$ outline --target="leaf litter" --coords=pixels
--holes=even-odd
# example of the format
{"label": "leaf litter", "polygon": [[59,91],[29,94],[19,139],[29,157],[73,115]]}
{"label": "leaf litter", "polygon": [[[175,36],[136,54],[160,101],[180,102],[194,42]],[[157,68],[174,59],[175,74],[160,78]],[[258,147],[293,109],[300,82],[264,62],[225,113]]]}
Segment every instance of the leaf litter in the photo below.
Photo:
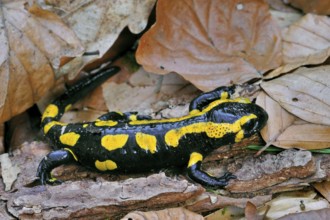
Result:
{"label": "leaf litter", "polygon": [[[214,86],[227,85],[231,83],[242,83],[254,78],[261,78],[267,71],[272,71],[263,78],[273,80],[261,82],[261,86],[271,97],[262,92],[256,103],[263,103],[270,117],[267,127],[261,132],[264,139],[272,144],[285,148],[324,149],[329,147],[329,124],[327,120],[327,112],[323,111],[329,107],[328,89],[327,67],[302,68],[283,76],[279,75],[293,70],[302,65],[323,63],[329,56],[328,34],[328,17],[309,14],[299,19],[299,15],[295,14],[288,18],[277,16],[288,21],[280,23],[270,15],[267,6],[259,1],[235,1],[219,6],[230,8],[229,14],[223,14],[227,20],[218,19],[216,14],[210,8],[220,10],[216,7],[197,7],[188,1],[186,10],[199,19],[192,19],[182,11],[176,13],[171,4],[182,4],[174,2],[164,6],[164,1],[159,1],[157,6],[158,14],[166,12],[149,31],[154,35],[148,36],[148,32],[142,37],[139,48],[144,50],[141,54],[138,49],[137,59],[144,56],[141,62],[147,70],[161,74],[173,71],[178,73],[204,91],[211,90]],[[195,90],[187,89],[186,82],[180,85],[166,84],[167,89],[159,88],[160,78],[143,73],[142,75],[136,74],[135,79],[122,84],[130,93],[124,93],[120,100],[128,100],[123,106],[113,106],[113,98],[105,103],[111,110],[118,109],[126,110],[134,100],[143,97],[138,101],[147,103],[140,110],[148,114],[155,111],[161,112],[180,103],[187,103],[188,98],[180,101],[166,102],[167,98],[179,94],[190,94]],[[100,5],[95,6],[89,1],[73,1],[74,9],[63,6],[57,8],[60,16],[65,20],[66,16],[81,8],[87,12],[96,11]],[[104,86],[103,93],[121,91],[119,86],[112,82]],[[172,20],[178,16],[182,16],[192,24],[190,30],[184,29],[184,23],[180,19]],[[145,12],[141,14],[144,18],[136,20],[137,24],[145,22],[151,10],[146,8]],[[166,13],[172,18],[171,25],[176,27],[172,29],[161,23],[167,19]],[[208,28],[220,23],[230,32],[222,32],[214,28]],[[96,27],[91,33],[85,32],[87,36],[92,36],[86,40],[88,46],[88,39],[99,31]],[[31,12],[34,16],[42,14],[40,10],[31,8]],[[322,201],[322,205],[314,208],[328,207],[328,203]],[[136,93],[141,95],[130,100],[129,96]],[[276,22],[283,29],[281,37]],[[178,110],[178,117],[184,111],[184,107]],[[163,89],[164,94],[153,95]],[[48,68],[57,63],[55,58]],[[292,177],[293,186],[299,186]],[[233,43],[227,39],[222,36],[233,38]],[[305,199],[303,204],[300,203],[300,208],[306,206]],[[142,82],[148,82],[148,76],[152,79],[150,84]],[[250,15],[255,19],[249,24]],[[257,14],[253,11],[255,7],[259,9]],[[328,171],[324,170],[322,180]],[[109,48],[108,44],[111,40],[105,44],[105,48]],[[73,24],[80,21],[72,19]],[[159,35],[152,33],[156,29]],[[196,21],[201,23],[196,28]],[[136,102],[134,110],[139,107]],[[0,94],[6,95],[3,89]],[[243,11],[247,17],[241,16]],[[149,51],[152,56],[147,58]],[[314,166],[319,167],[319,161]],[[203,29],[210,32],[203,33]],[[144,92],[150,96],[143,96]],[[306,183],[316,179],[309,179]],[[284,189],[291,189],[289,185]],[[242,18],[246,23],[240,22]],[[145,100],[150,97],[152,101]],[[155,50],[160,44],[160,49]],[[141,84],[138,79],[143,79]],[[114,38],[118,36],[116,31]],[[280,184],[278,189],[284,186]],[[87,117],[82,114],[81,118]],[[67,0],[62,3],[67,4]]]}
{"label": "leaf litter", "polygon": [[136,54],[137,60],[147,71],[160,74],[164,74],[175,71],[203,91],[208,91],[220,86],[235,83],[242,83],[254,78],[259,78],[268,70],[275,68],[282,62],[280,33],[268,10],[268,5],[260,1],[247,0],[241,1],[205,1],[201,2],[192,0],[186,1],[168,1],[160,0],[157,4],[155,25],[142,36]]}
{"label": "leaf litter", "polygon": [[75,56],[83,53],[83,49],[79,41],[71,30],[63,23],[59,17],[34,5],[25,9],[24,5],[25,1],[10,1],[1,4],[0,39],[0,46],[1,50],[0,59],[0,121],[3,122],[24,111],[40,99],[49,88],[53,86],[55,78],[53,68],[58,68],[61,56]]}

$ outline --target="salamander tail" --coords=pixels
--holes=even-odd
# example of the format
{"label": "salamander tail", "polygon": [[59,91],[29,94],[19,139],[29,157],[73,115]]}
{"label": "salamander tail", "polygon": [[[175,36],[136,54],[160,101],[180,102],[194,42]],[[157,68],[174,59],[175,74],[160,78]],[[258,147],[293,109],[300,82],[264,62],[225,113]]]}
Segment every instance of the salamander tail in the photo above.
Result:
{"label": "salamander tail", "polygon": [[65,111],[67,111],[71,106],[74,103],[80,99],[85,96],[104,82],[105,80],[119,72],[120,68],[115,66],[114,66],[102,72],[82,80],[68,89],[68,90],[49,105],[47,107],[44,112],[42,116],[41,126],[44,127],[51,122],[57,121],[61,118]]}

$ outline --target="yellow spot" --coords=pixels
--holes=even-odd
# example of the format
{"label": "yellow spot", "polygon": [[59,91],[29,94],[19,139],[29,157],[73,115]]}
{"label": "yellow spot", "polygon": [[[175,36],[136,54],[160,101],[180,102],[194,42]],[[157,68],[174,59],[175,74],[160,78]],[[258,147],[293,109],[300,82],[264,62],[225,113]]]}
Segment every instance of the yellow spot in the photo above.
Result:
{"label": "yellow spot", "polygon": [[244,137],[244,130],[240,130],[236,135],[235,138],[235,142],[240,142]]}
{"label": "yellow spot", "polygon": [[189,114],[191,115],[195,115],[200,113],[201,112],[197,109],[194,109],[190,111]]}
{"label": "yellow spot", "polygon": [[104,121],[96,120],[95,125],[98,126],[115,126],[118,122],[110,120]]}
{"label": "yellow spot", "polygon": [[115,112],[122,116],[124,115],[122,112],[118,111]]}
{"label": "yellow spot", "polygon": [[212,102],[205,108],[201,111],[196,110],[192,110],[189,115],[188,115],[178,118],[161,119],[159,120],[155,119],[151,120],[140,120],[130,121],[129,124],[134,125],[138,125],[149,124],[158,123],[177,122],[192,118],[193,117],[201,116],[202,115],[208,112],[219,105],[223,103],[231,102],[232,103],[251,103],[248,99],[244,98],[235,98],[237,99],[233,99],[217,100]]}
{"label": "yellow spot", "polygon": [[58,107],[56,105],[52,104],[49,104],[51,105],[48,105],[44,112],[42,116],[42,122],[45,118],[49,117],[53,118],[57,116],[59,111]]}
{"label": "yellow spot", "polygon": [[60,136],[60,138],[59,138],[62,144],[70,146],[75,146],[80,137],[80,135],[74,132],[69,132],[67,133],[66,133]]}
{"label": "yellow spot", "polygon": [[56,121],[52,121],[48,123],[44,126],[44,134],[47,134],[50,129],[55,125],[65,126],[67,124]]}
{"label": "yellow spot", "polygon": [[155,136],[139,132],[136,135],[136,141],[140,148],[141,147],[143,149],[148,150],[152,153],[155,153],[157,150],[156,146],[157,142],[157,140]]}
{"label": "yellow spot", "polygon": [[88,125],[89,124],[83,124],[83,128],[86,128]]}
{"label": "yellow spot", "polygon": [[103,162],[102,162],[98,160],[96,160],[95,163],[95,167],[99,170],[101,171],[114,170],[117,168],[117,164],[113,161],[111,160],[107,160]]}
{"label": "yellow spot", "polygon": [[228,92],[222,92],[221,95],[221,97],[219,98],[223,99],[221,100],[228,99],[228,95],[229,97]]}
{"label": "yellow spot", "polygon": [[192,166],[200,161],[204,160],[203,159],[203,157],[200,153],[194,152],[190,155],[189,163],[188,164],[188,168]]}
{"label": "yellow spot", "polygon": [[72,106],[73,105],[69,104],[65,107],[65,110],[63,111],[67,112]]}
{"label": "yellow spot", "polygon": [[57,181],[57,178],[53,177],[51,177],[48,181],[51,183],[53,183]]}
{"label": "yellow spot", "polygon": [[252,119],[256,118],[258,117],[254,114],[250,114],[249,116],[244,116],[238,121],[240,121],[240,125],[243,125]]}
{"label": "yellow spot", "polygon": [[116,135],[106,135],[102,137],[101,141],[101,145],[105,148],[110,151],[120,148],[122,148],[126,143],[128,139],[129,135],[125,134],[118,134]]}
{"label": "yellow spot", "polygon": [[78,161],[78,159],[76,155],[74,154],[72,150],[68,148],[65,148],[63,149],[71,153],[75,160]]}
{"label": "yellow spot", "polygon": [[129,119],[132,121],[136,121],[137,119],[137,115],[133,115],[135,114],[131,115],[130,114]]}
{"label": "yellow spot", "polygon": [[[173,147],[177,147],[179,144],[179,140],[184,136],[187,134],[200,133],[205,132],[208,137],[211,138],[221,138],[225,135],[229,133],[237,133],[241,131],[241,126],[243,125],[250,120],[257,117],[253,114],[249,114],[251,115],[241,117],[241,118],[236,121],[232,124],[228,123],[224,123],[204,122],[196,123],[179,128],[168,131],[165,135],[165,140],[166,144]],[[244,138],[244,132],[240,134],[239,133],[238,138]]]}

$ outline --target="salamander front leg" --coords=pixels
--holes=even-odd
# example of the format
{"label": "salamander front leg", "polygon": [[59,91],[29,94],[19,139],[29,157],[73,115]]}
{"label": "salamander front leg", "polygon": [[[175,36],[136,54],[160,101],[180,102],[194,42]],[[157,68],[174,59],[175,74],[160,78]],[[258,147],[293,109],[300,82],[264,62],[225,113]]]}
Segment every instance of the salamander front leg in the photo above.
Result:
{"label": "salamander front leg", "polygon": [[216,89],[212,91],[204,93],[192,100],[189,106],[189,111],[192,112],[193,110],[197,110],[200,111],[206,106],[212,102],[216,100],[223,99],[230,99],[232,94],[234,94],[235,93],[236,85],[231,85],[233,86],[225,87],[226,86],[219,87]]}
{"label": "salamander front leg", "polygon": [[229,180],[232,179],[236,179],[236,176],[228,172],[223,175],[224,176],[218,177],[214,177],[201,170],[201,163],[203,159],[203,157],[200,153],[194,152],[190,155],[190,158],[188,166],[188,176],[193,180],[201,184],[206,186],[217,187],[223,187],[227,185]]}
{"label": "salamander front leg", "polygon": [[46,155],[40,163],[38,167],[36,176],[39,177],[40,181],[42,185],[49,184],[57,184],[62,182],[51,177],[51,171],[55,168],[63,164],[67,164],[73,162],[77,161],[76,160],[73,154],[66,150],[58,150],[50,152],[47,156]]}
{"label": "salamander front leg", "polygon": [[104,121],[111,120],[119,122],[128,122],[138,120],[150,120],[151,118],[150,116],[146,115],[138,115],[138,113],[136,112],[123,112],[125,113],[117,112],[109,112],[103,115],[98,118],[99,120]]}

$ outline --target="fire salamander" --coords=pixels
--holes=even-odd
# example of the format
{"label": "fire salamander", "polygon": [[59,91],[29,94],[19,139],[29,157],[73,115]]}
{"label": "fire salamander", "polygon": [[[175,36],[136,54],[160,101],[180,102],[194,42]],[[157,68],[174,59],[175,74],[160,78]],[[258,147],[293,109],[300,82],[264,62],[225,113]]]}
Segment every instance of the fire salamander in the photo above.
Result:
{"label": "fire salamander", "polygon": [[99,85],[112,74],[118,71],[117,67],[82,81],[70,89],[47,107],[42,116],[42,126],[44,134],[57,149],[49,153],[41,162],[38,168],[37,174],[42,184],[53,182],[50,172],[54,168],[60,165],[77,161],[81,164],[102,171],[138,172],[155,169],[166,168],[173,166],[186,166],[188,175],[193,180],[203,185],[215,187],[222,187],[227,185],[229,180],[236,177],[229,172],[220,177],[214,177],[201,170],[201,162],[208,153],[221,146],[237,142],[258,132],[265,124],[268,118],[267,113],[260,107],[243,98],[231,99],[236,87],[234,86],[217,88],[213,91],[204,93],[191,101],[189,108],[189,114],[179,118],[175,118],[156,120],[144,115],[139,115],[133,112],[122,113],[118,112],[110,112],[100,117],[95,121],[70,124],[63,123],[58,121],[65,111],[69,109],[72,103]]}

